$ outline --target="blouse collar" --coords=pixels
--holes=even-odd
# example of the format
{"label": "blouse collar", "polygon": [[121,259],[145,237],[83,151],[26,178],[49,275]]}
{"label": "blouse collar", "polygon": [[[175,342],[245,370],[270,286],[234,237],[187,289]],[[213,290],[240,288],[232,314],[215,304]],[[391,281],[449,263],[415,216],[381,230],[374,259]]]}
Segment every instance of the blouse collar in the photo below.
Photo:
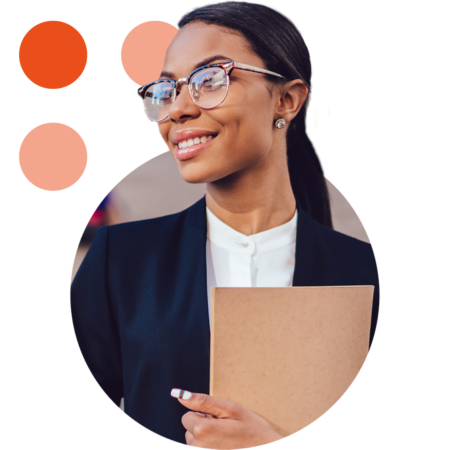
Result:
{"label": "blouse collar", "polygon": [[207,227],[207,238],[213,243],[230,251],[237,251],[252,254],[256,252],[261,253],[277,249],[292,244],[296,242],[297,228],[297,209],[291,220],[286,223],[279,226],[253,235],[247,236],[233,229],[218,218],[206,207]]}

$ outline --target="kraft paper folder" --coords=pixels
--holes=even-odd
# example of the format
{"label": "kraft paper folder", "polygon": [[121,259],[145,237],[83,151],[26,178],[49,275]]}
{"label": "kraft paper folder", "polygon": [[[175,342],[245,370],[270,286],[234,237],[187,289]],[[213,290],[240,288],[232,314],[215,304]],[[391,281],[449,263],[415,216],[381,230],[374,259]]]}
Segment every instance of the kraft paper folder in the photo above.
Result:
{"label": "kraft paper folder", "polygon": [[243,288],[212,288],[210,396],[236,401],[265,418],[289,434],[297,431],[314,421],[331,407],[349,387],[359,371],[368,353],[373,294],[374,286],[348,286],[342,287]]}

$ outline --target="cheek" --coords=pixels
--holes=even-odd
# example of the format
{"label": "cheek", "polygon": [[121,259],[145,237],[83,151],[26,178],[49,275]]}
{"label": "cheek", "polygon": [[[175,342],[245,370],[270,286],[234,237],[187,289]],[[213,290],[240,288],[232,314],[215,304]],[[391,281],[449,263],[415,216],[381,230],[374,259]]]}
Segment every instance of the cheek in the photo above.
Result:
{"label": "cheek", "polygon": [[233,137],[233,148],[236,158],[245,160],[250,159],[258,159],[264,156],[270,149],[272,142],[272,138],[270,122],[264,113],[250,113],[240,117],[240,120],[236,122],[237,126],[237,130]]}
{"label": "cheek", "polygon": [[170,128],[170,124],[167,120],[165,123],[158,124],[159,131],[161,136],[166,143],[167,145],[168,143],[168,136]]}
{"label": "cheek", "polygon": [[265,155],[270,148],[272,143],[273,114],[271,104],[270,97],[266,94],[257,91],[249,95],[242,95],[242,101],[230,103],[229,116],[224,124],[228,137],[232,137],[234,153],[237,158],[251,159],[253,157],[258,158]]}
{"label": "cheek", "polygon": [[271,117],[267,111],[267,105],[264,107],[256,102],[251,104],[247,104],[246,108],[241,110],[239,116],[236,121],[236,128],[233,134],[233,150],[237,158],[244,160],[249,159],[259,158],[263,156],[270,150],[272,143],[272,122]]}

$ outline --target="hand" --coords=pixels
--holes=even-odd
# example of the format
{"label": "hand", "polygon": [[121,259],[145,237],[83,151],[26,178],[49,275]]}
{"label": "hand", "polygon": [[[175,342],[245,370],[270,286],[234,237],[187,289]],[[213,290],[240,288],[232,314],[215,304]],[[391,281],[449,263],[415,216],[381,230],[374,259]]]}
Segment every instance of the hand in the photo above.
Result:
{"label": "hand", "polygon": [[282,438],[287,434],[280,429],[276,430],[267,420],[236,402],[229,401],[210,396],[206,394],[193,393],[174,388],[170,394],[179,400],[181,404],[192,410],[182,416],[182,423],[186,430],[186,444],[202,448],[225,449],[237,449],[251,447],[272,442]]}

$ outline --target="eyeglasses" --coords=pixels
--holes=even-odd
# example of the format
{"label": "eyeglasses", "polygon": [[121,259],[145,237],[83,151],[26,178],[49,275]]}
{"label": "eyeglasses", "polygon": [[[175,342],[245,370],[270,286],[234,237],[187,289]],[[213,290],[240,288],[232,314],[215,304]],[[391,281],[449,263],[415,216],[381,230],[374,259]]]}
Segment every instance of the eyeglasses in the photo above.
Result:
{"label": "eyeglasses", "polygon": [[143,100],[145,113],[150,120],[156,122],[160,122],[168,117],[171,104],[175,101],[178,93],[182,85],[188,84],[190,94],[195,104],[204,109],[211,109],[220,105],[225,99],[228,93],[229,83],[229,76],[234,69],[242,70],[284,78],[282,75],[263,69],[244,64],[229,61],[231,62],[215,63],[199,67],[193,71],[185,78],[181,78],[177,81],[173,79],[160,79],[139,88],[138,93]]}

